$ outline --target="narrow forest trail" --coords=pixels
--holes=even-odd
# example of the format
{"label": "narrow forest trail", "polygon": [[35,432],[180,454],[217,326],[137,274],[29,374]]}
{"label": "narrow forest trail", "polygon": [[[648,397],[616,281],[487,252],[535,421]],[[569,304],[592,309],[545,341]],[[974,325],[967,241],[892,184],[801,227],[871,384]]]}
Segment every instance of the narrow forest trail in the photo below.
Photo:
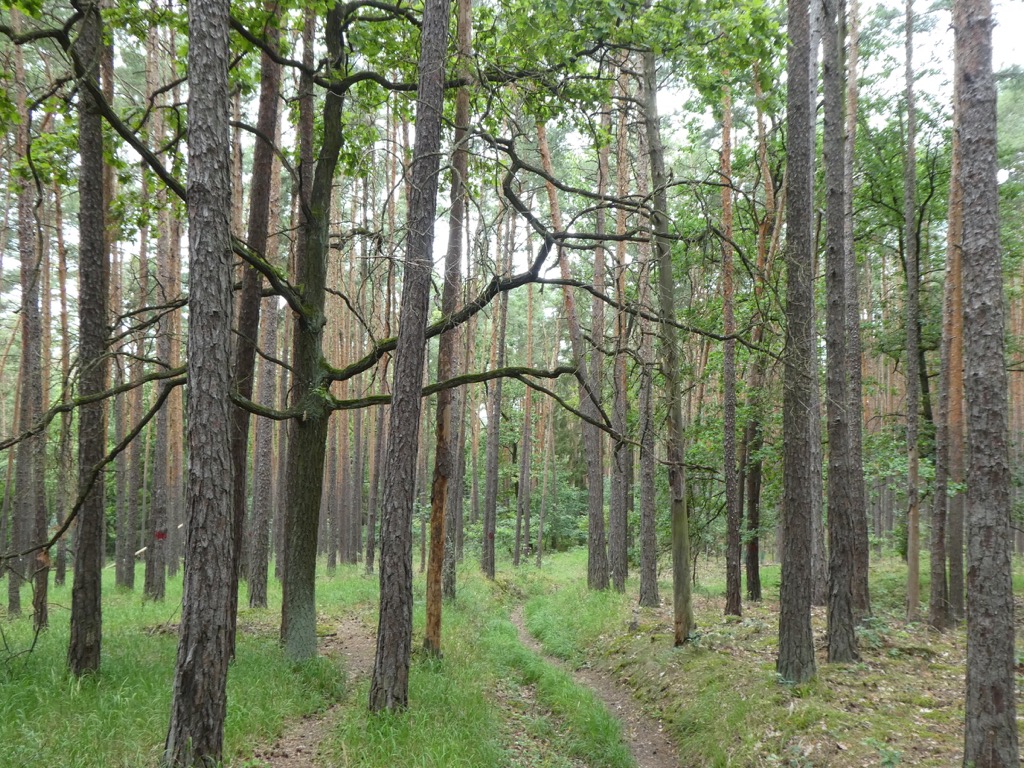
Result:
{"label": "narrow forest trail", "polygon": [[[345,705],[342,700],[323,712],[315,713],[290,724],[282,735],[272,746],[256,751],[254,757],[272,768],[317,768],[316,758],[321,743],[328,734],[335,720],[337,712]],[[319,642],[319,652],[327,657],[344,659],[348,691],[354,690],[361,680],[368,678],[372,672],[376,649],[376,640],[373,629],[354,616],[346,616],[337,623],[334,632],[321,638]]]}
{"label": "narrow forest trail", "polygon": [[659,722],[644,712],[627,687],[609,676],[591,668],[574,669],[561,660],[546,654],[540,644],[526,629],[522,604],[513,611],[511,619],[517,630],[521,643],[548,661],[569,673],[578,684],[590,688],[604,703],[608,709],[623,725],[623,736],[639,768],[678,768],[680,764],[675,746],[662,728]]}

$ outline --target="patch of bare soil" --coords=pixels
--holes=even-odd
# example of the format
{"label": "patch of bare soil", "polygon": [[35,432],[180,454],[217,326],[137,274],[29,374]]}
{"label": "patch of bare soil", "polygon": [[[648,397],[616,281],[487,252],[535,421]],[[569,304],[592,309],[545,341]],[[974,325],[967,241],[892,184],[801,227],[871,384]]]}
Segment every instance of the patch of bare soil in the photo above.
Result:
{"label": "patch of bare soil", "polygon": [[541,646],[526,629],[521,605],[516,608],[511,617],[522,643],[551,662],[567,670],[579,684],[589,687],[603,701],[610,712],[622,722],[625,736],[632,754],[639,768],[678,768],[680,764],[676,752],[675,746],[664,731],[660,722],[646,714],[634,697],[631,690],[611,677],[593,668],[571,669],[562,661],[545,654]]}
{"label": "patch of bare soil", "polygon": [[[319,746],[333,724],[338,704],[323,712],[314,713],[291,724],[284,733],[272,746],[255,751],[254,757],[260,764],[274,768],[315,768]],[[376,649],[376,640],[373,630],[355,617],[346,617],[328,634],[319,638],[319,650],[322,655],[343,660],[350,688],[363,679],[369,677],[372,672]]]}

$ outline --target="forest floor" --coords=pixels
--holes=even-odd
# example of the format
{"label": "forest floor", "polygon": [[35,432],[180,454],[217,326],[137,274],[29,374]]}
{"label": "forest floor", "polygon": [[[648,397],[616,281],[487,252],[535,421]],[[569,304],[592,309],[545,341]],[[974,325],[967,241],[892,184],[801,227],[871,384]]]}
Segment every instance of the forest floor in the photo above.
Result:
{"label": "forest floor", "polygon": [[[628,686],[611,675],[586,665],[570,672],[578,683],[594,691],[608,709],[622,724],[631,755],[639,768],[676,768],[679,764],[676,747],[666,734],[662,723],[643,709]],[[545,654],[542,645],[530,635],[525,623],[522,604],[512,612],[512,622],[516,627],[520,642],[538,654]],[[562,661],[554,660],[561,666]]]}
{"label": "forest floor", "polygon": [[[576,551],[549,556],[542,568],[501,566],[496,581],[485,580],[469,560],[459,572],[459,598],[445,608],[442,659],[414,651],[410,680],[410,707],[403,713],[371,716],[366,705],[375,647],[377,578],[352,565],[318,578],[319,659],[297,666],[284,659],[277,642],[280,594],[273,586],[270,609],[240,611],[239,652],[230,672],[225,751],[230,768],[421,768],[647,768],[725,766],[761,767],[952,766],[962,762],[965,628],[942,633],[904,619],[905,567],[895,559],[872,563],[872,617],[858,631],[860,661],[842,666],[824,663],[824,609],[813,609],[819,676],[804,686],[783,685],[776,677],[778,568],[763,568],[764,601],[744,604],[742,617],[723,617],[722,563],[700,561],[694,599],[697,628],[688,645],[673,648],[669,583],[663,581],[660,608],[637,609],[635,577],[624,594],[586,590],[586,552]],[[137,768],[157,766],[166,730],[180,599],[180,578],[169,583],[166,602],[144,601],[136,591],[105,590],[103,667],[100,674],[77,681],[66,673],[68,587],[51,589],[51,629],[33,639],[30,617],[12,620],[0,613],[0,767]],[[414,581],[414,650],[422,643],[424,587],[421,576]],[[1024,602],[1017,600],[1018,648],[1024,638]],[[1017,595],[1024,594],[1024,562],[1015,562]]]}

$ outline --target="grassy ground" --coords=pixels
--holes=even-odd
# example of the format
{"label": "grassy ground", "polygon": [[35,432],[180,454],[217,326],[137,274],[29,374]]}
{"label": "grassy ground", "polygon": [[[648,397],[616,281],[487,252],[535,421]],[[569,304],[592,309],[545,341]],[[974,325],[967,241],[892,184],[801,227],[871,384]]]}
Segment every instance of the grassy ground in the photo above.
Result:
{"label": "grassy ground", "polygon": [[[850,665],[827,665],[824,659],[824,611],[815,608],[813,617],[819,666],[818,679],[804,686],[780,685],[776,678],[778,568],[764,568],[765,602],[745,605],[742,618],[725,618],[721,563],[702,564],[695,603],[698,628],[693,644],[673,649],[670,608],[635,610],[635,592],[622,596],[585,591],[585,555],[576,553],[550,560],[542,576],[529,576],[532,596],[527,605],[527,624],[550,652],[578,662],[584,659],[628,683],[651,710],[663,716],[679,746],[683,766],[951,766],[962,760],[963,687],[966,646],[963,628],[943,634],[904,620],[905,568],[896,560],[872,565],[873,617],[859,631],[861,661]],[[668,583],[663,583],[663,601],[670,595]],[[921,592],[927,596],[927,574]]]}
{"label": "grassy ground", "polygon": [[[322,747],[327,763],[336,766],[488,766],[628,768],[632,763],[616,722],[588,691],[578,688],[567,675],[522,646],[508,617],[519,593],[486,581],[468,566],[460,576],[461,592],[456,604],[445,609],[445,657],[436,660],[416,653],[411,674],[409,713],[373,717],[366,711],[367,683],[349,684],[342,661],[326,657],[297,666],[285,661],[276,640],[280,593],[272,583],[269,610],[241,610],[237,659],[230,670],[226,753],[232,766],[260,768],[265,764],[252,756],[278,736],[297,718],[333,707]],[[167,726],[180,604],[180,579],[169,582],[166,602],[153,603],[105,584],[102,672],[78,681],[66,672],[69,588],[52,589],[51,628],[40,635],[31,653],[17,654],[32,645],[30,618],[0,620],[8,650],[0,642],[0,765],[27,768],[137,768],[157,765]],[[333,577],[322,573],[318,581],[318,630],[327,634],[343,617],[354,615],[372,625],[376,620],[377,578],[364,576],[361,567],[342,567]],[[422,642],[423,583],[416,581],[416,649]]]}
{"label": "grassy ground", "polygon": [[[651,714],[661,718],[680,747],[681,764],[691,766],[950,766],[961,761],[965,645],[963,629],[942,634],[903,620],[904,568],[894,560],[872,566],[873,619],[859,631],[861,661],[851,665],[826,665],[823,658],[824,614],[815,608],[814,621],[819,650],[819,677],[807,686],[780,685],[774,671],[777,624],[778,568],[764,568],[765,602],[745,605],[743,618],[723,618],[722,564],[701,562],[695,600],[698,629],[694,642],[681,649],[672,648],[668,582],[661,584],[664,608],[637,610],[634,578],[626,595],[585,590],[586,554],[578,551],[548,557],[543,569],[502,567],[495,583],[485,581],[470,562],[461,570],[459,599],[445,610],[444,658],[433,659],[416,652],[412,669],[409,713],[374,717],[366,711],[367,681],[349,682],[342,661],[325,657],[304,666],[287,663],[276,644],[280,594],[273,584],[270,610],[241,611],[238,657],[230,672],[226,749],[232,765],[247,768],[264,765],[252,756],[301,716],[332,708],[322,746],[326,764],[341,766],[503,766],[539,768],[624,768],[632,764],[617,724],[589,692],[520,644],[508,616],[515,605],[524,604],[527,626],[550,654],[601,670],[629,685]],[[79,681],[66,674],[68,588],[52,590],[51,629],[41,635],[32,653],[12,657],[0,643],[0,766],[108,768],[156,765],[166,730],[176,642],[180,581],[170,582],[166,602],[156,604],[105,585],[103,671]],[[377,580],[350,566],[318,581],[318,624],[325,634],[347,615],[375,625]],[[28,647],[31,620],[0,617],[8,652]],[[415,582],[415,649],[422,641],[423,583]]]}

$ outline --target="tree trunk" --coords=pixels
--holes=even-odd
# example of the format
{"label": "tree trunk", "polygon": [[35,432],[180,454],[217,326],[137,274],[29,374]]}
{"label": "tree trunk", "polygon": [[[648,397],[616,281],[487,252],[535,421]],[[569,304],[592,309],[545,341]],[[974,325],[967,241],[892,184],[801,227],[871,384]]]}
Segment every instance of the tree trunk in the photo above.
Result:
{"label": "tree trunk", "polygon": [[[651,320],[641,315],[639,322],[640,340],[639,344],[640,384],[638,411],[639,418],[640,508],[640,570],[639,605],[649,607],[660,606],[657,575],[658,557],[656,535],[656,493],[655,476],[657,464],[653,383],[656,366],[654,339],[657,332]],[[653,267],[650,244],[642,241],[638,248],[639,306],[647,308],[651,306],[652,274]],[[637,193],[646,198],[649,193],[648,164],[649,153],[646,130],[638,132]]]}
{"label": "tree trunk", "polygon": [[[588,508],[588,588],[598,590],[607,589],[609,582],[603,530],[603,468],[601,458],[601,430],[584,421],[582,428],[585,458],[587,468]],[[597,418],[599,409],[598,395],[590,378],[591,371],[586,372],[584,343],[572,287],[567,285],[563,289],[563,298],[576,374],[579,385],[579,399],[581,411],[586,415]],[[538,146],[545,173],[553,179],[553,169],[544,122],[537,122]],[[546,184],[553,227],[556,232],[564,231],[555,187],[550,180]],[[568,281],[571,277],[567,258],[560,250],[558,256],[561,278]]]}
{"label": "tree trunk", "polygon": [[963,282],[964,332],[970,340],[964,354],[969,457],[966,515],[968,522],[968,591],[966,713],[964,766],[976,768],[1019,766],[1018,737],[1015,701],[1014,605],[1011,574],[1010,499],[1011,478],[1009,465],[1002,268],[999,240],[999,194],[997,176],[996,89],[992,71],[992,21],[990,0],[958,0],[954,4],[955,57],[958,63],[961,157],[963,188]]}
{"label": "tree trunk", "polygon": [[385,476],[389,479],[384,491],[382,511],[380,606],[377,649],[369,696],[371,711],[405,709],[408,704],[408,683],[412,638],[412,558],[409,533],[413,507],[414,479],[425,349],[425,331],[430,290],[432,244],[437,200],[441,118],[450,7],[449,0],[427,0],[422,17],[414,156],[412,164],[402,309],[395,355],[396,363],[391,412],[391,424]]}
{"label": "tree trunk", "polygon": [[844,242],[845,264],[847,380],[849,402],[850,462],[853,468],[850,490],[850,506],[853,517],[853,565],[852,588],[854,619],[859,620],[871,614],[868,578],[869,574],[869,543],[867,525],[867,496],[864,478],[862,440],[863,422],[862,351],[860,328],[860,304],[857,263],[853,237],[853,182],[855,142],[858,111],[859,0],[851,0],[849,8],[849,33],[846,88],[847,101],[846,124],[846,144],[844,154],[844,191],[846,210],[844,218]]}
{"label": "tree trunk", "polygon": [[[158,450],[155,455],[149,513],[144,522],[145,563],[143,593],[146,598],[163,601],[165,593],[167,552],[168,548],[168,519],[170,464],[170,450]],[[154,299],[159,305],[174,299],[171,289],[172,271],[171,241],[172,213],[167,190],[161,187],[154,197],[157,210],[156,277],[157,289]],[[156,27],[150,29],[147,39],[146,90],[158,108],[153,111],[152,141],[157,144],[163,141],[162,104],[157,94],[160,38]],[[156,326],[156,357],[167,366],[171,366],[171,316],[165,313],[158,320]],[[155,441],[158,446],[170,446],[171,404],[169,400],[155,417]]]}
{"label": "tree trunk", "polygon": [[[103,391],[106,387],[108,362],[106,354],[107,326],[108,267],[105,257],[105,218],[106,202],[103,197],[103,147],[102,120],[98,105],[98,70],[102,30],[98,6],[83,7],[83,16],[75,51],[82,83],[79,95],[79,321],[80,395],[86,397]],[[70,670],[76,676],[99,670],[101,643],[101,583],[105,538],[104,482],[102,472],[96,479],[79,512],[77,521],[76,552],[72,593],[71,626],[68,660]],[[78,427],[79,488],[84,489],[94,469],[105,457],[106,403],[99,401],[81,406]]]}
{"label": "tree trunk", "polygon": [[726,592],[725,615],[741,616],[741,518],[739,475],[736,456],[736,366],[733,271],[733,224],[732,181],[732,105],[730,89],[726,85],[722,106],[722,146],[720,166],[723,240],[721,244],[722,260],[723,324],[725,339],[723,343],[723,454],[727,526],[726,549]]}
{"label": "tree trunk", "polygon": [[825,0],[823,19],[823,83],[825,114],[824,141],[824,161],[826,212],[826,307],[827,379],[829,560],[828,581],[828,661],[846,663],[858,658],[854,629],[852,592],[854,517],[852,486],[860,469],[852,464],[850,453],[851,433],[848,384],[847,313],[845,231],[846,202],[845,191],[844,46],[843,19],[846,11],[841,0]]}
{"label": "tree trunk", "polygon": [[[328,423],[331,412],[321,394],[325,386],[322,346],[323,342],[329,226],[335,172],[342,144],[342,98],[337,93],[327,93],[324,104],[323,124],[325,129],[310,188],[303,189],[301,262],[298,271],[298,282],[304,286],[304,313],[293,322],[292,405],[303,412],[303,419],[292,419],[289,424],[285,545],[281,631],[286,655],[293,660],[307,659],[316,655],[315,577],[317,550],[317,528],[320,516]],[[325,35],[332,61],[341,57],[341,8],[337,6],[328,13]],[[310,97],[302,102],[305,124],[300,127],[300,139],[311,157],[312,106]],[[303,41],[312,42],[312,18],[307,18]]]}
{"label": "tree trunk", "polygon": [[[615,337],[613,368],[613,396],[612,427],[619,436],[612,446],[611,475],[611,494],[609,502],[608,559],[613,588],[620,593],[625,591],[628,573],[629,501],[631,486],[629,471],[631,455],[626,439],[628,430],[627,351],[629,329],[626,288],[627,250],[626,240],[627,216],[625,207],[619,207],[616,218],[616,235],[621,238],[617,243],[614,281],[616,301],[618,305],[615,317]],[[617,83],[619,110],[616,132],[616,196],[625,200],[629,190],[628,116],[627,103],[629,98],[626,75],[620,67]]]}
{"label": "tree trunk", "polygon": [[[513,564],[518,567],[521,561],[522,545],[522,526],[524,519],[528,521],[531,501],[531,486],[532,433],[532,388],[526,387],[523,406],[523,423],[521,434],[520,464],[518,468],[516,530],[513,559]],[[526,350],[526,367],[533,367],[533,345],[532,340],[534,312],[534,300],[532,286],[528,284],[526,288],[527,293]],[[528,529],[526,538],[529,542]]]}
{"label": "tree trunk", "polygon": [[[255,253],[268,260],[267,246],[269,237],[274,156],[274,148],[269,142],[276,134],[281,69],[270,53],[277,49],[279,36],[277,3],[268,0],[265,6],[270,15],[264,26],[267,50],[261,54],[259,103],[256,130],[261,137],[254,142],[251,178],[249,185],[249,208],[247,226],[247,243]],[[250,418],[246,409],[236,406],[231,409],[230,434],[234,485],[232,493],[233,523],[232,570],[230,580],[229,652],[233,658],[235,651],[235,630],[247,503]],[[242,285],[237,307],[237,333],[235,337],[232,378],[232,388],[241,398],[252,399],[257,343],[259,334],[261,295],[263,282],[262,273],[248,265],[242,267]]]}
{"label": "tree trunk", "polygon": [[[449,506],[449,488],[454,485],[458,428],[453,422],[457,413],[451,388],[437,393],[435,421],[436,437],[433,477],[430,500],[430,554],[426,588],[426,625],[424,648],[430,654],[439,655],[441,651],[442,572],[446,551],[446,519]],[[468,158],[469,93],[467,86],[461,86],[456,94],[455,145],[452,162],[451,205],[449,216],[449,238],[446,256],[441,311],[443,315],[450,315],[455,311],[461,286],[461,267],[464,224],[466,216],[466,182],[468,178]],[[438,348],[437,373],[438,382],[453,378],[456,373],[461,334],[456,327],[441,335]],[[462,75],[468,75],[471,50],[471,30],[472,8],[470,0],[459,0],[457,16],[457,41]]]}
{"label": "tree trunk", "polygon": [[918,244],[916,221],[916,113],[914,99],[912,52],[913,48],[913,0],[906,0],[905,90],[906,110],[906,145],[904,158],[903,199],[906,288],[905,326],[906,330],[906,358],[905,363],[908,465],[907,564],[907,619],[914,622],[919,616],[919,478],[918,413],[920,406],[920,370]]}
{"label": "tree trunk", "polygon": [[[681,393],[679,382],[679,347],[675,325],[663,321],[660,330],[662,367],[668,411],[667,441],[672,539],[674,624],[674,644],[678,646],[687,642],[694,625],[690,579],[689,575],[690,545],[686,489],[684,434]],[[657,78],[654,52],[643,53],[644,117],[653,192],[652,226],[657,254],[659,307],[661,316],[665,321],[675,321],[675,279],[672,268],[671,244],[668,237],[667,180],[657,107]]]}
{"label": "tree trunk", "polygon": [[810,615],[811,589],[810,557],[812,545],[811,464],[813,455],[808,407],[815,384],[812,361],[814,343],[813,314],[813,252],[814,116],[816,69],[811,42],[810,10],[808,4],[792,3],[788,6],[787,111],[787,246],[786,339],[783,410],[784,482],[782,541],[783,555],[780,594],[779,649],[776,670],[782,680],[800,683],[812,679],[816,674]]}
{"label": "tree trunk", "polygon": [[228,97],[229,36],[227,0],[199,0],[189,5],[189,153],[188,176],[189,259],[190,282],[188,348],[188,468],[186,555],[181,622],[169,728],[163,760],[171,766],[207,765],[222,760],[228,664],[232,651],[234,549],[233,518],[233,466],[230,439],[232,374],[224,362],[230,359],[233,279],[230,234],[231,194]]}

